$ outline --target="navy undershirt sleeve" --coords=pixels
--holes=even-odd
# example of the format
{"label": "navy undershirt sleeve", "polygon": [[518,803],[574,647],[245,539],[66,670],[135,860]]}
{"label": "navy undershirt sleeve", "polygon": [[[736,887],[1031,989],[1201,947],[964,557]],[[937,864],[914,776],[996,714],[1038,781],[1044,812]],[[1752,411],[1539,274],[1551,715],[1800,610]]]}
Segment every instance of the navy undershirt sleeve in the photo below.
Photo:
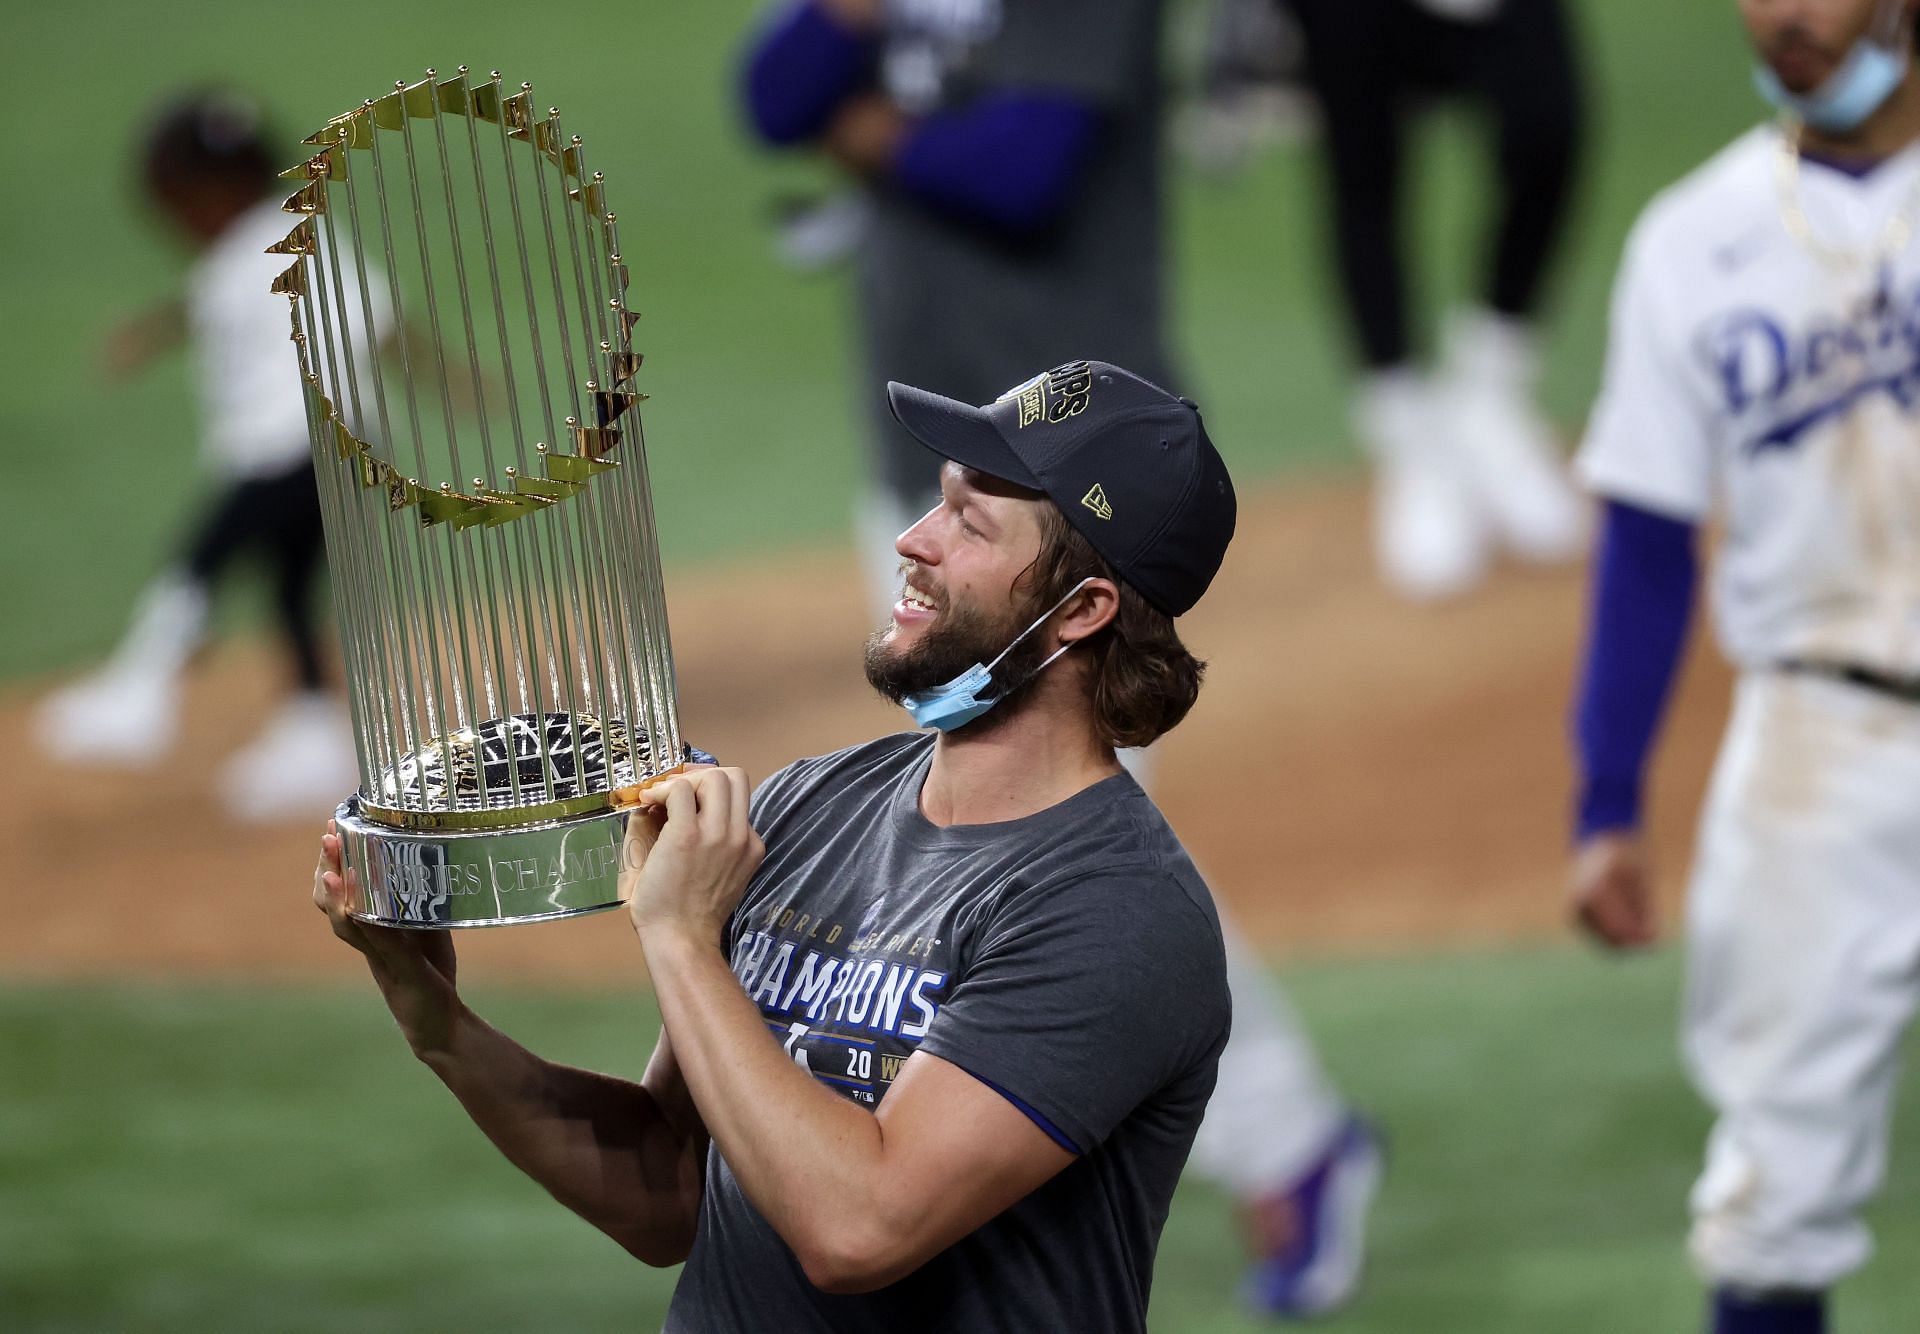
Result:
{"label": "navy undershirt sleeve", "polygon": [[762,137],[774,145],[792,145],[815,137],[825,129],[834,111],[846,98],[872,82],[878,43],[844,28],[810,0],[804,0],[776,16],[750,51],[742,79],[745,101],[753,125]]}
{"label": "navy undershirt sleeve", "polygon": [[1651,745],[1672,687],[1689,626],[1697,578],[1695,525],[1609,499],[1606,503],[1590,594],[1588,640],[1574,722],[1579,768],[1576,831],[1580,838],[1608,830],[1636,828],[1640,822],[1643,773]]}
{"label": "navy undershirt sleeve", "polygon": [[1098,115],[1088,103],[1070,93],[1036,91],[988,93],[961,108],[933,113],[919,122],[904,141],[892,175],[902,188],[938,210],[1010,233],[1033,233],[1059,218],[1096,134]]}

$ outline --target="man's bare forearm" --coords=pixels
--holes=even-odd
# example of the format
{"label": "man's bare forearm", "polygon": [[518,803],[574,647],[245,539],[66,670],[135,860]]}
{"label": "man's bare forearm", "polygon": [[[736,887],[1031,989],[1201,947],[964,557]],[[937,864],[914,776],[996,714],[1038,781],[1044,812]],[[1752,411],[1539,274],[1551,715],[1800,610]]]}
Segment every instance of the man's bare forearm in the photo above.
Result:
{"label": "man's bare forearm", "polygon": [[420,1056],[456,1097],[475,1123],[504,1156],[565,1205],[646,1263],[666,1266],[684,1260],[692,1244],[701,1199],[706,1138],[688,1103],[673,1092],[678,1080],[669,1049],[658,1051],[643,1084],[549,1062],[532,1054],[461,1006],[443,1047]]}
{"label": "man's bare forearm", "polygon": [[843,1243],[839,1234],[850,1221],[873,1221],[884,1216],[884,1138],[875,1116],[825,1089],[783,1053],[716,947],[696,938],[663,929],[642,936],[662,1014],[691,1094],[698,1099],[706,1127],[749,1198],[810,1269],[811,1252]]}

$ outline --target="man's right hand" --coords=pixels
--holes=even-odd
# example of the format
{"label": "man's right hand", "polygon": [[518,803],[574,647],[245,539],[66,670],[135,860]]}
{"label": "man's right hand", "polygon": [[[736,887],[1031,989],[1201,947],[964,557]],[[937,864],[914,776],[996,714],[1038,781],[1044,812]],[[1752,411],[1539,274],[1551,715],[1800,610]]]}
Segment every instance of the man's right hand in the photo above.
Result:
{"label": "man's right hand", "polygon": [[376,983],[415,1055],[424,1058],[447,1049],[460,1005],[456,989],[456,955],[448,931],[389,928],[365,923],[351,917],[345,907],[347,878],[357,873],[343,869],[340,839],[334,822],[329,820],[314,877],[313,902],[328,918],[335,935],[363,954]]}
{"label": "man's right hand", "polygon": [[819,8],[831,18],[850,31],[863,34],[876,32],[884,25],[885,11],[883,0],[815,0]]}
{"label": "man's right hand", "polygon": [[1650,864],[1639,832],[1622,830],[1596,833],[1581,844],[1574,859],[1571,882],[1571,903],[1576,923],[1602,945],[1619,950],[1653,945],[1659,938]]}

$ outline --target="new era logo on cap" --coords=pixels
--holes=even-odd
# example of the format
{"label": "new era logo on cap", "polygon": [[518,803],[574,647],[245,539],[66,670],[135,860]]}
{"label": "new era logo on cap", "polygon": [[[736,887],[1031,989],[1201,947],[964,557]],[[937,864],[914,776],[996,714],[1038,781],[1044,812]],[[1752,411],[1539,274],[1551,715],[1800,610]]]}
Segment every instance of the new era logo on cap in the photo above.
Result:
{"label": "new era logo on cap", "polygon": [[1235,526],[1236,501],[1224,463],[1206,435],[1196,405],[1108,362],[1071,362],[1025,381],[983,408],[898,383],[888,384],[889,403],[896,418],[917,440],[945,458],[1046,495],[1126,582],[1168,615],[1181,615],[1197,601],[1220,566]]}

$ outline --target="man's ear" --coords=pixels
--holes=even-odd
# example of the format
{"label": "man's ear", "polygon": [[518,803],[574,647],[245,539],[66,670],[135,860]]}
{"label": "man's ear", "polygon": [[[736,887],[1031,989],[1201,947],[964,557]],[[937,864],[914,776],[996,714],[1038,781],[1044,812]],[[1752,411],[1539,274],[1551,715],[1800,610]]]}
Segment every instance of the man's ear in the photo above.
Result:
{"label": "man's ear", "polygon": [[1074,594],[1061,610],[1056,631],[1063,644],[1080,642],[1096,634],[1114,620],[1119,611],[1119,590],[1114,582],[1104,578],[1092,578]]}

